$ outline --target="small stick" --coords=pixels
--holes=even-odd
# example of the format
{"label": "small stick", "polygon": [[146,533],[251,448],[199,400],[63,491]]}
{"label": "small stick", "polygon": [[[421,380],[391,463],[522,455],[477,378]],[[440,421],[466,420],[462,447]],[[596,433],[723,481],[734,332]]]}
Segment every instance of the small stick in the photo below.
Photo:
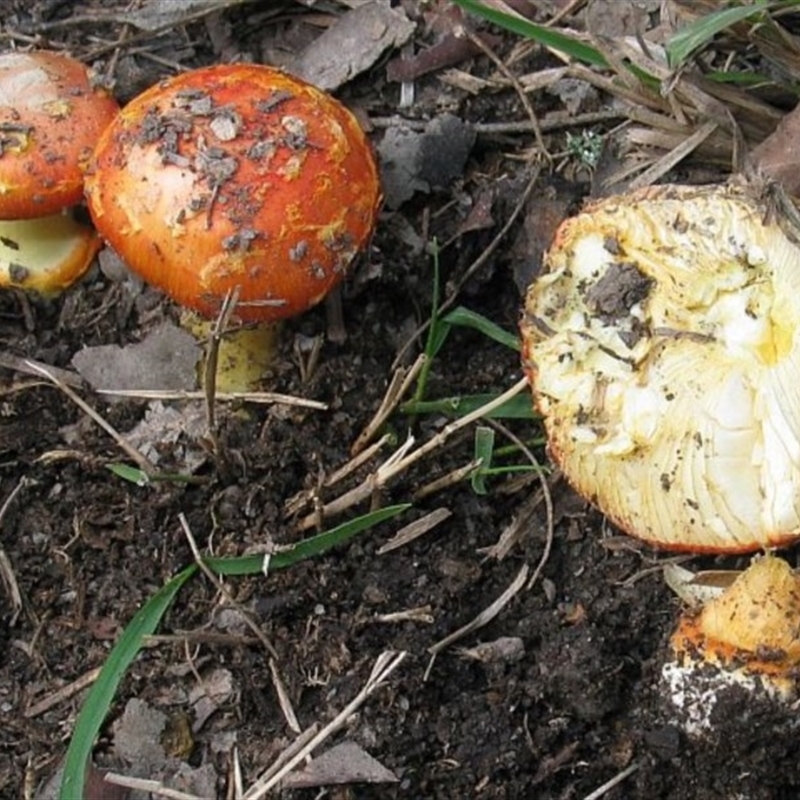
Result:
{"label": "small stick", "polygon": [[410,368],[396,367],[381,403],[373,418],[359,435],[351,447],[351,455],[356,456],[364,449],[387,419],[392,414],[422,370],[427,360],[425,353],[419,355]]}
{"label": "small stick", "polygon": [[[9,623],[12,628],[15,624],[23,605],[21,592],[13,568],[11,561],[4,549],[0,545],[0,576],[6,589],[12,605],[13,611],[12,617]],[[1,524],[15,498],[25,487],[35,482],[23,475],[0,507],[0,524]]]}
{"label": "small stick", "polygon": [[491,622],[510,601],[524,586],[528,578],[529,568],[528,564],[524,564],[510,585],[498,598],[471,621],[428,648],[428,652],[433,656],[426,672],[426,677],[429,672],[434,659],[437,654],[458,640]]}
{"label": "small stick", "polygon": [[96,411],[81,398],[68,386],[48,370],[35,362],[27,361],[28,366],[46,378],[58,388],[100,427],[114,439],[117,444],[142,470],[148,477],[152,477],[156,472],[154,465],[141,453],[130,445],[125,438]]}
{"label": "small stick", "polygon": [[528,381],[524,376],[512,387],[489,402],[460,418],[450,423],[432,439],[413,450],[413,439],[409,438],[399,450],[358,486],[336,499],[325,505],[318,511],[304,517],[298,524],[298,530],[306,530],[317,525],[320,520],[341,512],[366,499],[412,465],[441,446],[455,433],[494,410],[515,396],[527,386]]}
{"label": "small stick", "polygon": [[584,800],[598,800],[640,768],[640,762],[634,762],[600,787],[589,794],[585,796]]}
{"label": "small stick", "polygon": [[[328,403],[285,394],[270,392],[214,392],[214,399],[218,402],[244,402],[258,404],[281,404],[318,410],[328,410]],[[207,398],[206,391],[195,391],[135,390],[96,389],[97,393],[102,395],[138,399],[179,400],[198,400]]]}
{"label": "small stick", "polygon": [[327,725],[323,728],[307,743],[305,747],[288,760],[281,769],[276,772],[267,780],[260,778],[245,794],[243,800],[260,800],[286,775],[334,733],[346,724],[349,719],[388,678],[391,673],[400,665],[406,656],[405,652],[394,652],[388,651],[381,654],[377,660],[372,672],[365,685],[351,702]]}
{"label": "small stick", "polygon": [[193,534],[184,513],[180,512],[178,518],[195,560],[201,570],[230,605],[240,613],[245,623],[254,633],[272,658],[278,659],[278,654],[269,640],[250,616],[232,596],[227,588],[217,575],[207,566],[200,552]]}
{"label": "small stick", "polygon": [[94,683],[97,679],[101,671],[100,666],[87,672],[77,679],[46,696],[41,700],[25,709],[23,713],[24,717],[30,719],[44,713],[59,704],[65,701]]}

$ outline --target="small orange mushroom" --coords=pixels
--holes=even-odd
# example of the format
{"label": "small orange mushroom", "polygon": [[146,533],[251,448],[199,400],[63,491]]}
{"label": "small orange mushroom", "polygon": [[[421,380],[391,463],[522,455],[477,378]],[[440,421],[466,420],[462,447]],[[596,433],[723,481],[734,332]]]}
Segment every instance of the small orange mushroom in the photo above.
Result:
{"label": "small orange mushroom", "polygon": [[89,207],[98,230],[134,271],[179,303],[207,317],[216,317],[228,292],[239,289],[234,318],[242,322],[274,321],[300,313],[319,302],[343,277],[352,259],[370,238],[381,197],[377,167],[369,142],[352,113],[332,97],[305,82],[265,65],[240,64],[205,67],[161,82],[133,100],[101,137],[86,184]]}
{"label": "small orange mushroom", "polygon": [[800,578],[785,560],[769,555],[757,559],[723,592],[706,603],[699,612],[687,612],[682,616],[670,642],[671,657],[662,669],[662,679],[668,703],[681,726],[691,735],[704,735],[712,730],[714,711],[723,696],[733,691],[738,698],[747,697],[754,703],[788,703],[796,699],[800,685]]}
{"label": "small orange mushroom", "polygon": [[91,228],[76,221],[70,208],[82,202],[84,169],[100,134],[118,111],[117,102],[102,89],[93,85],[90,74],[80,62],[63,55],[47,52],[13,53],[0,54],[0,286],[18,287],[47,294],[59,291],[73,282],[85,272],[99,248],[99,238]]}
{"label": "small orange mushroom", "polygon": [[14,53],[0,55],[0,219],[16,219],[40,217],[59,212],[82,201],[84,169],[102,132],[118,112],[118,104],[105,90],[93,85],[89,74],[83,64],[69,57],[49,52]]}

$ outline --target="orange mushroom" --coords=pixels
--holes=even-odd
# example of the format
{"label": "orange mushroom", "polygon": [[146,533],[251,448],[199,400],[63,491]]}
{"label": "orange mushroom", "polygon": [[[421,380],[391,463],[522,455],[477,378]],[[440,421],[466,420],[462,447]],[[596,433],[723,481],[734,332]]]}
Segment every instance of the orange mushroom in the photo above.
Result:
{"label": "orange mushroom", "polygon": [[100,245],[94,230],[73,219],[70,208],[82,202],[84,169],[101,132],[119,110],[116,102],[103,90],[93,84],[89,73],[81,63],[63,55],[46,52],[0,54],[0,286],[10,286],[50,293],[62,290],[85,272]]}
{"label": "orange mushroom", "polygon": [[671,713],[689,735],[707,735],[713,728],[714,711],[724,696],[732,693],[740,707],[743,696],[755,704],[786,704],[797,699],[800,676],[800,578],[785,560],[767,555],[756,560],[727,588],[697,611],[684,613],[670,641],[670,657],[662,669],[662,684]]}
{"label": "orange mushroom", "polygon": [[270,67],[248,64],[205,67],[161,82],[133,100],[101,137],[86,184],[89,207],[98,230],[135,272],[179,303],[207,317],[216,317],[226,295],[237,287],[239,292],[234,318],[244,322],[272,321],[295,315],[315,305],[344,277],[349,263],[370,237],[381,197],[377,167],[368,140],[353,115],[335,99],[305,82]]}

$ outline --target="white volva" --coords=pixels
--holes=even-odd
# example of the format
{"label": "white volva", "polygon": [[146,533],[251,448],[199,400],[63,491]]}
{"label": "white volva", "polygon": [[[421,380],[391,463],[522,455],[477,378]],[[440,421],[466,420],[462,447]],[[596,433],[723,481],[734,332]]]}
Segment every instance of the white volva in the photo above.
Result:
{"label": "white volva", "polygon": [[688,187],[663,186],[601,201],[563,224],[546,259],[544,272],[529,289],[522,328],[525,356],[537,404],[545,419],[551,452],[572,484],[625,531],[665,547],[701,551],[748,551],[800,537],[800,248],[790,240],[751,189],[731,187]]}

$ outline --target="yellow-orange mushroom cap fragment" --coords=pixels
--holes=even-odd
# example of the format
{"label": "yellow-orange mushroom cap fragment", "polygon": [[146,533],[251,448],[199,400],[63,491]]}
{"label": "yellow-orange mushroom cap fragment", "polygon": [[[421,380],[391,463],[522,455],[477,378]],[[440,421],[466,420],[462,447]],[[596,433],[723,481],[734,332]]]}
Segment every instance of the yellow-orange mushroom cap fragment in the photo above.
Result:
{"label": "yellow-orange mushroom cap fragment", "polygon": [[101,133],[118,111],[118,104],[106,91],[93,85],[88,71],[80,62],[60,54],[42,51],[28,53],[16,52],[0,55],[0,219],[19,219],[45,216],[82,202],[84,169]]}
{"label": "yellow-orange mushroom cap fragment", "polygon": [[331,96],[300,80],[266,66],[240,64],[208,67],[183,74],[154,86],[127,105],[100,140],[86,185],[89,207],[98,230],[136,273],[183,305],[213,318],[229,290],[240,289],[235,317],[243,321],[269,321],[296,315],[320,301],[344,276],[349,263],[371,236],[381,198],[377,167],[370,145],[353,114]]}
{"label": "yellow-orange mushroom cap fragment", "polygon": [[723,695],[730,690],[745,690],[753,702],[789,702],[796,699],[800,676],[800,578],[785,561],[771,555],[756,560],[720,595],[707,603],[700,612],[684,613],[670,641],[671,656],[662,668],[663,686],[668,700],[681,723],[690,734],[703,734],[711,730],[714,710]]}
{"label": "yellow-orange mushroom cap fragment", "polygon": [[662,186],[599,201],[562,225],[545,260],[545,270],[529,289],[522,325],[524,361],[547,431],[550,451],[573,486],[625,531],[664,548],[703,552],[746,552],[790,542],[800,534],[800,249],[752,189],[731,186],[694,187]]}

